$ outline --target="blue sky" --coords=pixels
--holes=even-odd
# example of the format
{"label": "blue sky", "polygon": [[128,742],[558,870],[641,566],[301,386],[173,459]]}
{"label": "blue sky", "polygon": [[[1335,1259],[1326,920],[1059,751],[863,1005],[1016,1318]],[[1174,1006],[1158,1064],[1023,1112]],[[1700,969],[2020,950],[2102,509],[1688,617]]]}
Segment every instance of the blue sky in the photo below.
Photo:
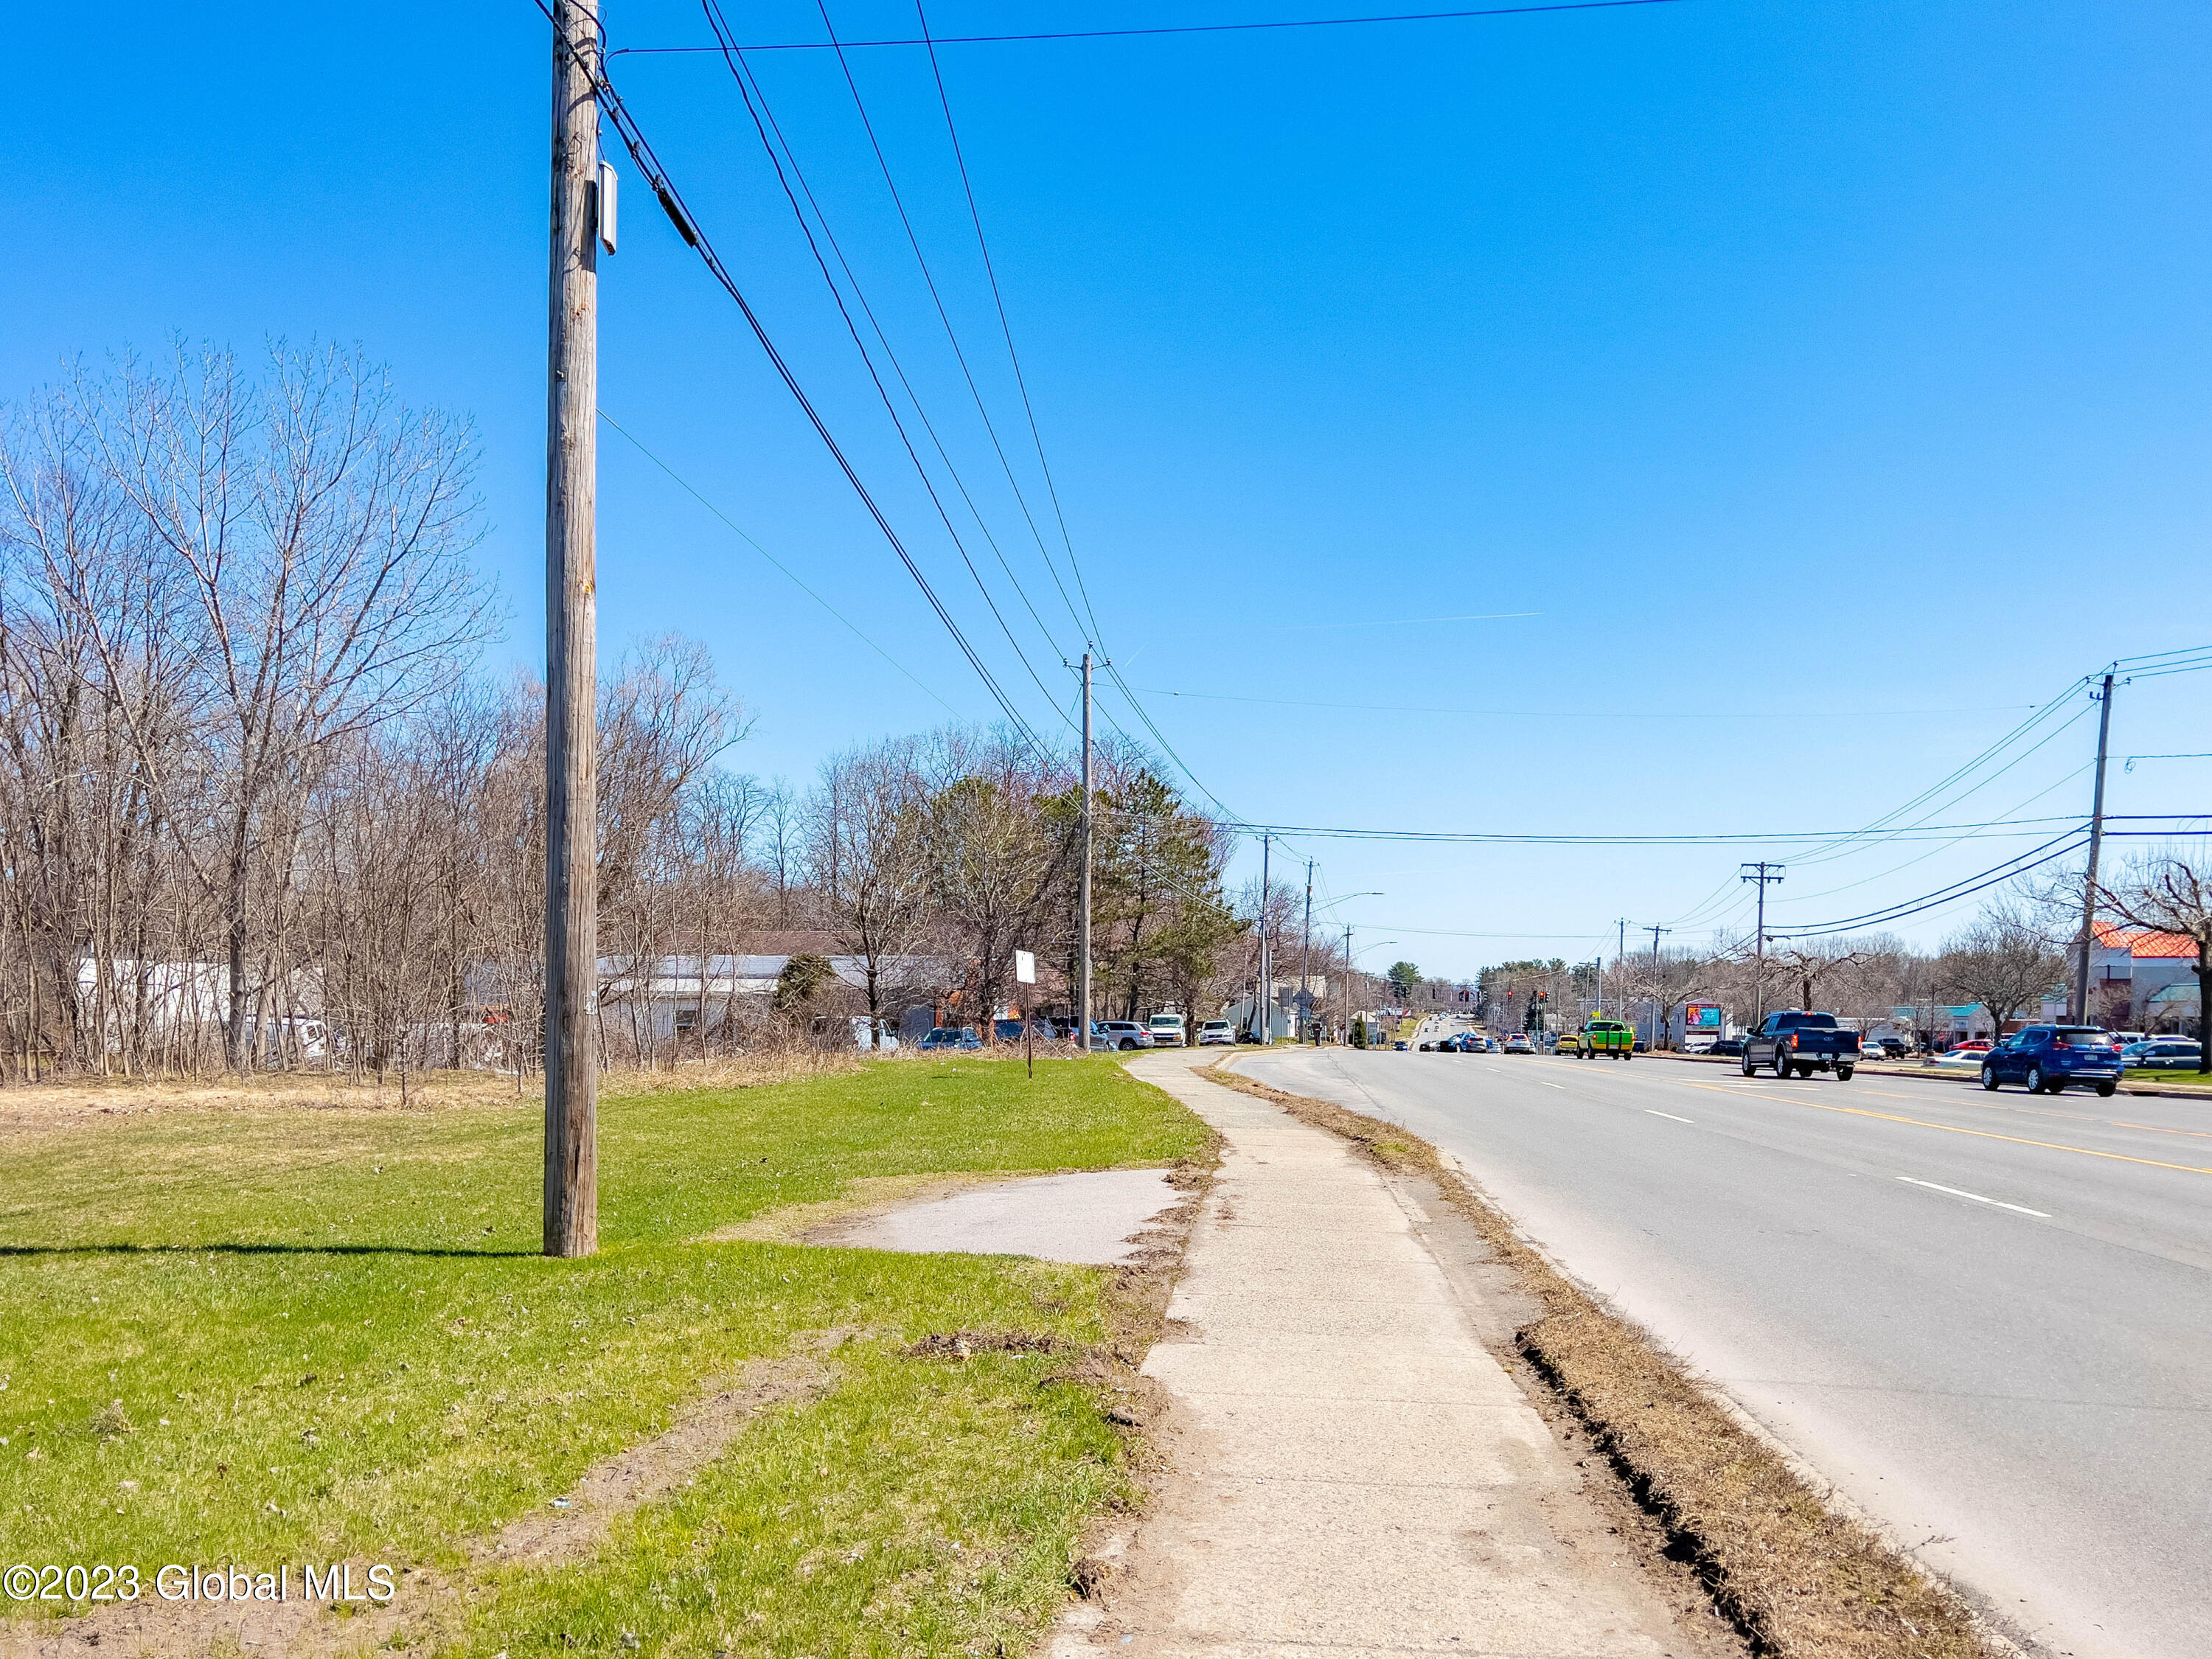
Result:
{"label": "blue sky", "polygon": [[[2212,220],[2205,176],[2212,15],[2185,3],[1682,3],[1638,9],[1351,29],[943,49],[945,77],[1072,536],[1109,649],[1155,717],[1204,785],[1250,820],[1296,824],[1632,833],[1847,829],[1878,819],[2107,659],[2203,644]],[[468,410],[483,434],[489,564],[509,600],[514,660],[541,652],[547,25],[527,0],[435,9],[420,28],[374,30],[343,9],[244,3],[197,11],[94,2],[22,17],[0,396],[29,391],[68,357],[185,335],[255,349],[270,336],[360,341],[415,400]],[[963,716],[992,708],[704,273],[637,188],[602,283],[602,404],[613,416]],[[605,648],[672,628],[703,638],[758,721],[734,765],[801,778],[832,748],[945,716],[614,433],[602,433],[601,628]],[[617,80],[726,259],[975,642],[1040,730],[1059,724],[958,563],[866,381],[719,58],[620,57]],[[1762,847],[1556,849],[1291,841],[1329,895],[1383,889],[1334,912],[1427,967],[1461,973],[1510,955],[1589,955],[1620,915],[1692,943],[1735,902],[1698,908]],[[1056,698],[1079,640],[975,419],[831,55],[793,52],[753,60],[811,185],[1043,626],[969,536],[1023,649]],[[1033,510],[1045,506],[922,54],[857,52],[854,72]],[[1861,844],[1776,890],[1777,918],[1807,922],[1926,892],[2031,843],[1984,839],[1950,848]],[[939,0],[937,33],[1295,16],[1345,8],[1105,1],[1046,9]],[[2094,730],[2084,719],[1937,820],[2083,811]],[[2208,750],[2208,675],[2141,681],[2115,703],[2116,754]],[[2212,761],[2114,768],[2113,811],[2212,809]],[[612,0],[617,46],[708,40],[696,8]],[[749,40],[820,39],[810,6],[729,9]],[[847,36],[911,33],[912,10],[855,1],[832,10]],[[1302,703],[1516,713],[1371,713]],[[1901,929],[1932,939],[1960,909]]]}

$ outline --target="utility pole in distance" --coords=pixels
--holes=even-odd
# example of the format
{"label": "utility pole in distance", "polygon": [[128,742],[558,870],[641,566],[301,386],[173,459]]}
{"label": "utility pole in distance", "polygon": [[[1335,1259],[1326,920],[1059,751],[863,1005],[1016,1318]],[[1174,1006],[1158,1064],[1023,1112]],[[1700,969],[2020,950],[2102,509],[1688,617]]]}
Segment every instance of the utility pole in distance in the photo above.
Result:
{"label": "utility pole in distance", "polygon": [[2076,1024],[2086,1023],[2087,1016],[2087,988],[2093,950],[2095,902],[2100,862],[2110,716],[2116,676],[2111,672],[2104,674],[2098,696],[2101,705],[2081,926],[2077,947],[2077,966],[2070,1018]]}
{"label": "utility pole in distance", "polygon": [[[1660,939],[1662,933],[1670,933],[1672,929],[1654,925],[1639,931],[1649,931],[1653,934],[1654,975],[1655,987],[1660,983],[1659,962]],[[1655,1052],[1661,1048],[1662,1034],[1658,1027],[1665,1017],[1665,1007],[1660,1005],[1655,1012],[1652,1045]]]}
{"label": "utility pole in distance", "polygon": [[1086,650],[1082,659],[1082,743],[1079,830],[1082,846],[1079,890],[1079,950],[1077,1030],[1077,1051],[1087,1053],[1091,1050],[1091,887],[1093,866],[1092,655]]}
{"label": "utility pole in distance", "polygon": [[1352,945],[1354,927],[1352,924],[1346,924],[1345,929],[1345,950],[1346,963],[1346,973],[1345,976],[1345,993],[1347,1018],[1345,1037],[1349,1042],[1351,1015],[1355,1010],[1354,1004],[1364,998],[1353,989],[1355,984]]}
{"label": "utility pole in distance", "polygon": [[597,991],[595,681],[596,275],[601,171],[596,90],[605,46],[598,13],[574,0],[551,0],[554,42],[547,479],[547,880],[544,1021],[545,1075],[544,1253],[558,1258],[590,1255],[597,1246],[596,1051],[592,1028]]}
{"label": "utility pole in distance", "polygon": [[1310,927],[1312,909],[1312,881],[1314,860],[1309,858],[1306,883],[1304,917],[1302,945],[1299,1010],[1300,1028],[1294,1040],[1304,1041],[1304,1025],[1310,1018]]}
{"label": "utility pole in distance", "polygon": [[1783,880],[1785,866],[1762,860],[1740,866],[1740,880],[1757,883],[1758,899],[1756,951],[1757,956],[1754,1022],[1763,1021],[1765,930],[1764,926],[1765,892],[1767,885]]}
{"label": "utility pole in distance", "polygon": [[1261,1044],[1272,1044],[1272,972],[1267,922],[1271,879],[1271,836],[1263,834],[1263,865],[1258,915],[1259,936],[1258,958],[1260,975],[1258,1008],[1261,1024],[1257,1037]]}

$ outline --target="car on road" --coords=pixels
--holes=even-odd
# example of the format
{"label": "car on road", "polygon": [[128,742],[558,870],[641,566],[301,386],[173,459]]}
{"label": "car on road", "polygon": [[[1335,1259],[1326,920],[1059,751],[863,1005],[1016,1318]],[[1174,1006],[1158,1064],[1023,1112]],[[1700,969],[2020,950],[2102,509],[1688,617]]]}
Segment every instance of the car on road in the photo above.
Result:
{"label": "car on road", "polygon": [[1186,1030],[1183,1017],[1178,1013],[1159,1013],[1152,1017],[1146,1027],[1154,1048],[1186,1047]]}
{"label": "car on road", "polygon": [[1771,1066],[1776,1077],[1808,1076],[1816,1071],[1832,1071],[1838,1080],[1850,1080],[1861,1054],[1858,1033],[1841,1027],[1833,1013],[1786,1009],[1770,1015],[1747,1040],[1740,1061],[1743,1076],[1753,1076],[1761,1066]]}
{"label": "car on road", "polygon": [[1094,1044],[1123,1051],[1152,1047],[1152,1037],[1146,1027],[1132,1021],[1109,1021],[1097,1023]]}
{"label": "car on road", "polygon": [[979,1032],[975,1027],[948,1028],[939,1027],[932,1029],[921,1041],[918,1046],[921,1050],[957,1049],[968,1050],[979,1049],[983,1046]]}
{"label": "car on road", "polygon": [[1515,1032],[1508,1035],[1504,1041],[1503,1052],[1509,1054],[1533,1054],[1536,1052],[1534,1043],[1526,1032]]}
{"label": "car on road", "polygon": [[1578,1033],[1561,1036],[1560,1053],[1571,1053],[1582,1058],[1603,1056],[1626,1060],[1640,1045],[1635,1042],[1633,1029],[1624,1021],[1595,1017],[1589,1018]]}
{"label": "car on road", "polygon": [[2177,1039],[2150,1039],[2126,1045],[2120,1051],[2125,1064],[2129,1068],[2157,1071],[2197,1071],[2201,1068],[2202,1045],[2197,1042]]}
{"label": "car on road", "polygon": [[1230,1021],[1220,1019],[1204,1021],[1200,1027],[1197,1040],[1198,1046],[1235,1046],[1235,1034]]}
{"label": "car on road", "polygon": [[2022,1083],[2031,1093],[2057,1094],[2072,1083],[2090,1085],[2101,1097],[2115,1094],[2123,1070],[2123,1060],[2108,1031],[2085,1026],[2032,1025],[1996,1045],[1984,1058],[1980,1076],[1984,1089],[1993,1092],[2007,1081]]}

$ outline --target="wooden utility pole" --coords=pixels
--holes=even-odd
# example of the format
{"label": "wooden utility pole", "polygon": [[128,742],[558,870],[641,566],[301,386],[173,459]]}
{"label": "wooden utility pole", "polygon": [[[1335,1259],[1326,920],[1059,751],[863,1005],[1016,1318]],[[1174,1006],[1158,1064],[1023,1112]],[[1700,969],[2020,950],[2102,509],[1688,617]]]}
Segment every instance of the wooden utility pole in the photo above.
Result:
{"label": "wooden utility pole", "polygon": [[1091,1016],[1092,989],[1091,920],[1091,888],[1093,860],[1092,656],[1087,650],[1082,662],[1083,703],[1082,709],[1081,804],[1079,812],[1079,832],[1082,844],[1079,891],[1079,923],[1077,1047],[1079,1053],[1091,1050]]}
{"label": "wooden utility pole", "polygon": [[1757,883],[1756,961],[1754,994],[1754,1024],[1763,1021],[1764,971],[1765,934],[1764,924],[1764,913],[1766,885],[1783,880],[1785,866],[1763,860],[1740,866],[1740,880]]}
{"label": "wooden utility pole", "polygon": [[545,1089],[544,1252],[562,1258],[591,1255],[597,1245],[596,1054],[593,1027],[597,992],[595,661],[596,278],[600,161],[595,88],[605,46],[598,11],[570,0],[551,0],[555,37],[549,324],[549,423],[547,466],[547,888],[544,1002]]}
{"label": "wooden utility pole", "polygon": [[1293,1040],[1304,1041],[1304,1025],[1310,1018],[1310,960],[1313,860],[1309,859],[1306,882],[1304,916],[1302,943],[1299,1007],[1300,1026]]}
{"label": "wooden utility pole", "polygon": [[2109,672],[2103,676],[2099,698],[2101,706],[2081,927],[2077,946],[2077,969],[2070,1017],[2075,1024],[2086,1024],[2088,1012],[2087,994],[2094,944],[2095,904],[2100,863],[2110,716],[2115,676]]}
{"label": "wooden utility pole", "polygon": [[[1656,988],[1662,986],[1663,978],[1659,957],[1662,934],[1672,933],[1673,929],[1653,925],[1644,930],[1650,932],[1653,937],[1653,981]],[[1666,1004],[1655,998],[1655,1013],[1651,1048],[1656,1052],[1661,1049],[1662,1043],[1662,1025],[1668,1017]]]}
{"label": "wooden utility pole", "polygon": [[1272,973],[1267,933],[1267,912],[1270,890],[1271,836],[1263,834],[1263,864],[1259,911],[1259,940],[1258,958],[1260,975],[1258,1041],[1263,1044],[1272,1044]]}

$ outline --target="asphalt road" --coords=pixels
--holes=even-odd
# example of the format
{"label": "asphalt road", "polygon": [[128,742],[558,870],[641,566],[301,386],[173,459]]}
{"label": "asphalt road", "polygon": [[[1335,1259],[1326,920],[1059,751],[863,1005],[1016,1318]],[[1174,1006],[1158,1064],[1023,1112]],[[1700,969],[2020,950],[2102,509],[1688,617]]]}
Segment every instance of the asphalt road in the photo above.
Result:
{"label": "asphalt road", "polygon": [[2167,1098],[2042,1097],[1887,1077],[1743,1079],[1733,1065],[1336,1050],[1250,1053],[1239,1063],[1256,1078],[1397,1121],[1453,1153],[1558,1263],[1648,1328],[2019,1635],[2048,1652],[2112,1659],[2201,1659],[2212,1653],[2212,1104]]}

